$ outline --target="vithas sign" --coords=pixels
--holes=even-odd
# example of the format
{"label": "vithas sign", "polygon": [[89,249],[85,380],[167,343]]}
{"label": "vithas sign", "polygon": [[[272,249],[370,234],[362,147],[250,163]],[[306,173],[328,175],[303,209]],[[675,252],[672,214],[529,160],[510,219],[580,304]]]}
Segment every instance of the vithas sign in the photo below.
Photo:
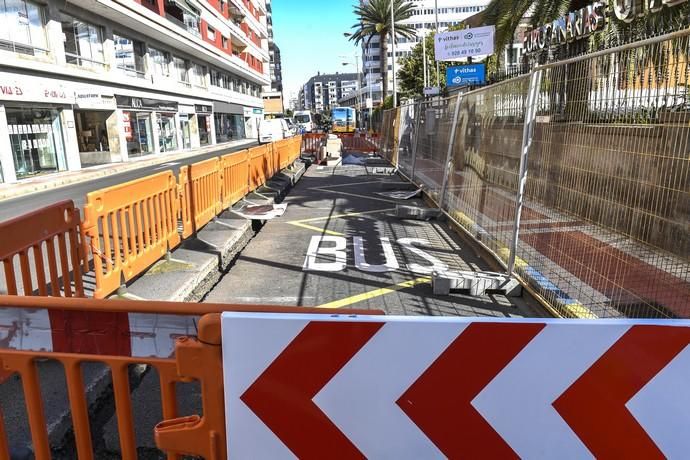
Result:
{"label": "vithas sign", "polygon": [[451,458],[686,458],[690,448],[690,321],[659,322],[623,320],[589,322],[565,320],[484,320],[465,318],[375,317],[340,317],[305,315],[224,313],[222,317],[224,376],[229,458],[277,459],[298,458],[369,458],[422,459]]}

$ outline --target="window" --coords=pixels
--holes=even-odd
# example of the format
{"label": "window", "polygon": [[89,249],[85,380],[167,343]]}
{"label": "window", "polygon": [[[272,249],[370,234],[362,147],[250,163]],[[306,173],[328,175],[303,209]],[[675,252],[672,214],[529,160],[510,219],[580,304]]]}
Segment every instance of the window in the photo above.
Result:
{"label": "window", "polygon": [[228,38],[224,36],[221,36],[221,45],[223,49],[228,49]]}
{"label": "window", "polygon": [[204,66],[194,63],[192,67],[193,71],[192,82],[195,86],[203,87],[207,87],[206,80],[206,69]]}
{"label": "window", "polygon": [[216,39],[216,34],[215,29],[211,28],[213,27],[208,26],[207,29],[207,38],[212,41],[215,41]]}
{"label": "window", "polygon": [[185,59],[175,56],[173,60],[177,78],[179,82],[189,86],[188,63]]}
{"label": "window", "polygon": [[0,47],[27,54],[47,53],[47,43],[43,10],[40,6],[23,0],[5,0],[0,3],[0,23],[4,25],[0,29]]}
{"label": "window", "polygon": [[115,34],[113,37],[115,52],[116,67],[126,74],[143,78],[145,76],[144,59],[144,43],[124,37]]}
{"label": "window", "polygon": [[212,69],[210,72],[210,81],[212,86],[219,87],[221,86],[220,82],[221,74],[216,70]]}
{"label": "window", "polygon": [[170,77],[170,55],[168,52],[162,51],[152,47],[148,47],[148,51],[151,61],[152,66],[151,73],[154,75],[162,77]]}
{"label": "window", "polygon": [[67,63],[80,65],[84,67],[97,68],[105,66],[104,60],[102,30],[100,27],[63,14],[62,26],[62,30],[65,37],[65,53]]}

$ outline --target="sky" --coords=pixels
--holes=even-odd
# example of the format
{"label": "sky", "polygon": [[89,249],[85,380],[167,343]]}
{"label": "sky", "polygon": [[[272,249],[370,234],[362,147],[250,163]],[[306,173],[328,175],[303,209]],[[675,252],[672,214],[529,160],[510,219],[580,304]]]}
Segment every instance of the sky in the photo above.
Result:
{"label": "sky", "polygon": [[356,72],[355,65],[342,66],[342,62],[348,60],[354,64],[354,55],[359,49],[342,34],[351,31],[351,26],[357,22],[353,10],[354,0],[272,0],[274,39],[281,51],[284,92],[286,101],[291,97],[296,96],[301,86],[317,73]]}

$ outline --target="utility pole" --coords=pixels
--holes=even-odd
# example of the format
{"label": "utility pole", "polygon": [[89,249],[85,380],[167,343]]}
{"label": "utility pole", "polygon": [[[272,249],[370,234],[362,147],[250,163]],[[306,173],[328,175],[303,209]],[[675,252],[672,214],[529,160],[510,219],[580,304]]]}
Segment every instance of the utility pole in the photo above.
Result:
{"label": "utility pole", "polygon": [[[395,16],[394,14],[395,0],[391,0],[391,33],[392,55],[393,88],[393,108],[397,107],[397,90],[396,86],[397,82],[396,75],[396,59],[395,36]],[[384,51],[382,49],[382,54]],[[385,94],[383,97],[385,98]]]}
{"label": "utility pole", "polygon": [[428,81],[427,64],[426,45],[425,47],[426,39],[426,35],[424,34],[422,38],[423,52],[423,74],[424,88],[428,87]]}

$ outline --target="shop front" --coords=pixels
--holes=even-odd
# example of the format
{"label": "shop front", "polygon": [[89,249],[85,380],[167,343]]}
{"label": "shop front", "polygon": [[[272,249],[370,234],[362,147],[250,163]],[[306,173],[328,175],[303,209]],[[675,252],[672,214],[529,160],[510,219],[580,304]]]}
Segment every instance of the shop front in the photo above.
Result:
{"label": "shop front", "polygon": [[82,165],[91,165],[108,163],[116,161],[121,161],[115,98],[113,94],[103,94],[93,91],[83,90],[75,93],[75,108],[74,115],[78,146]]}
{"label": "shop front", "polygon": [[67,169],[64,138],[59,107],[41,106],[32,104],[27,106],[16,106],[6,105],[5,110],[15,174],[17,179],[22,179],[41,174],[63,171]]}
{"label": "shop front", "polygon": [[264,111],[262,108],[258,108],[244,107],[243,112],[244,117],[244,121],[243,125],[247,136],[253,138],[258,137],[258,129],[259,123],[264,117]]}
{"label": "shop front", "polygon": [[200,145],[203,146],[212,144],[212,113],[213,107],[205,105],[195,105],[195,109],[198,127]]}
{"label": "shop front", "polygon": [[78,156],[72,155],[71,147],[77,147],[67,143],[68,131],[74,128],[72,108],[74,104],[74,92],[59,82],[28,76],[21,78],[11,74],[0,73],[0,133],[4,133],[0,142],[0,164],[2,168],[2,180],[10,182],[49,173],[54,173],[80,167]]}
{"label": "shop front", "polygon": [[239,105],[219,102],[215,102],[213,107],[214,113],[214,120],[216,135],[216,143],[230,142],[234,140],[246,138],[244,126],[243,107]]}
{"label": "shop front", "polygon": [[[128,156],[142,156],[158,152],[165,152],[177,150],[177,133],[175,121],[178,106],[176,102],[165,101],[147,98],[124,96],[116,95],[117,108],[121,109],[126,149]],[[156,136],[158,140],[158,145],[156,150]]]}

